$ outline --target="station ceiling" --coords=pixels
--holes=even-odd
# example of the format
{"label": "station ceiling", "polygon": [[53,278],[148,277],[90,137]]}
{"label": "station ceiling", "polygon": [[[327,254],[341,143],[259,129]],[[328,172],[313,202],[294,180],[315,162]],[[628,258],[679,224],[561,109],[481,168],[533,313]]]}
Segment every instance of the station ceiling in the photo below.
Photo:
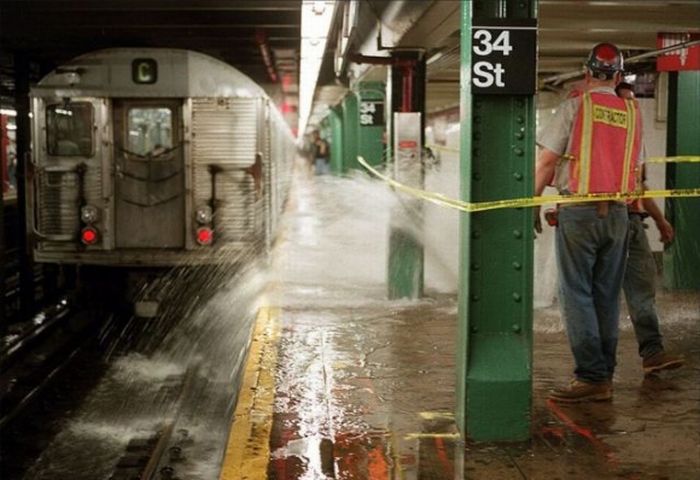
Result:
{"label": "station ceiling", "polygon": [[[195,50],[214,56],[234,66],[268,89],[273,95],[282,91],[290,97],[289,101],[296,104],[300,40],[301,0],[0,0],[0,48],[3,54],[0,63],[0,67],[6,75],[12,68],[12,54],[19,52],[28,55],[43,73],[80,54],[101,48],[130,46],[179,48]],[[0,94],[6,97],[12,95],[13,84],[11,76],[3,75]]]}
{"label": "station ceiling", "polygon": [[[538,74],[543,77],[580,70],[590,48],[600,42],[616,43],[628,56],[656,49],[657,32],[700,33],[700,0],[538,0]],[[438,0],[424,3],[395,18],[388,18],[388,9],[382,16],[383,37],[396,37],[395,47],[419,46],[425,49],[428,61],[427,72],[428,77],[427,110],[434,111],[456,106],[459,102],[460,46],[460,2],[451,0]],[[647,65],[636,65],[638,69],[654,69],[655,58],[649,58]]]}
{"label": "station ceiling", "polygon": [[[63,62],[83,53],[101,48],[121,46],[143,46],[193,49],[212,55],[234,66],[265,87],[276,100],[296,104],[301,30],[301,0],[0,0],[0,96],[10,102],[13,94],[12,55],[17,52],[27,54],[38,67],[37,77]],[[700,32],[700,0],[539,0],[539,73],[544,76],[578,69],[586,53],[594,43],[610,40],[627,52],[638,53],[655,49],[657,32]],[[428,109],[433,111],[457,105],[459,72],[459,0],[361,0],[356,50],[376,43],[377,25],[381,25],[384,41],[396,47],[421,47],[428,57]],[[318,103],[337,101],[347,89],[333,77],[332,51],[319,79],[324,86],[317,93]]]}

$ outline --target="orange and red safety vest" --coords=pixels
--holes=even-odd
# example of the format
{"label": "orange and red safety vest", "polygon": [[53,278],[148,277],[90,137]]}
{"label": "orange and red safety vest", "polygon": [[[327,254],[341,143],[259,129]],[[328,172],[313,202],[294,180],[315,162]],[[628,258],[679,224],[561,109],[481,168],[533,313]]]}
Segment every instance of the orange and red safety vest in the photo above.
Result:
{"label": "orange and red safety vest", "polygon": [[573,194],[632,192],[641,187],[638,164],[641,148],[641,119],[640,112],[634,100],[625,100],[610,94],[594,92],[586,92],[581,95],[581,102],[573,124],[573,128],[565,158],[569,160],[568,191]]}

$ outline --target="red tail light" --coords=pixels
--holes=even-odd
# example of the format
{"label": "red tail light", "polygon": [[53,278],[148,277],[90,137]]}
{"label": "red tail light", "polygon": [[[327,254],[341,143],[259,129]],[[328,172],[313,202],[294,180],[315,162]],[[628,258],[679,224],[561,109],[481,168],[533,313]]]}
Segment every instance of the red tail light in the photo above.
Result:
{"label": "red tail light", "polygon": [[91,245],[95,244],[98,240],[99,236],[97,230],[93,227],[88,226],[81,230],[81,240],[83,244],[87,245]]}
{"label": "red tail light", "polygon": [[210,245],[213,243],[214,235],[213,230],[208,227],[199,227],[196,232],[196,237],[198,244],[203,245]]}

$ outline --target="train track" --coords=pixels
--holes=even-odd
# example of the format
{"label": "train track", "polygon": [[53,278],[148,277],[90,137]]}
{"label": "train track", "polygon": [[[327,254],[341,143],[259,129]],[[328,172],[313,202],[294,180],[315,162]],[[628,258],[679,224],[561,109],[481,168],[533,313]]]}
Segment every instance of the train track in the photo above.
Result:
{"label": "train track", "polygon": [[[70,434],[69,423],[87,410],[91,421],[110,409],[111,388],[120,392],[114,406],[118,410],[127,405],[128,411],[162,420],[159,424],[125,443],[113,444],[113,437],[104,446],[95,448],[96,453],[110,451],[110,460],[101,463],[100,477],[115,480],[162,480],[182,478],[199,467],[210,452],[220,445],[209,435],[221,426],[221,419],[230,413],[230,384],[200,372],[207,367],[192,366],[176,373],[154,378],[145,390],[134,389],[130,376],[122,377],[112,385],[115,362],[133,353],[137,356],[152,353],[148,345],[143,345],[143,338],[155,334],[148,322],[128,322],[116,312],[99,314],[75,308],[69,303],[59,302],[58,306],[38,317],[25,328],[14,330],[10,341],[0,342],[0,478],[24,479],[29,471],[32,478],[52,478],[52,470],[78,472],[85,466],[82,478],[89,478],[92,467],[81,455],[53,456],[77,437]],[[128,414],[122,418],[106,413],[101,417],[121,427],[131,420]],[[116,371],[141,371],[145,368],[138,363],[116,367]],[[136,432],[144,432],[139,419],[134,423]],[[91,451],[89,442],[80,447],[80,453]],[[208,401],[203,411],[202,398]],[[206,428],[202,431],[203,422],[210,422]]]}
{"label": "train track", "polygon": [[75,317],[75,313],[67,300],[63,299],[58,303],[38,314],[31,320],[20,325],[15,334],[6,336],[0,350],[0,432],[16,418],[49,386],[71,361],[84,345],[83,334],[91,323],[85,319],[81,320]]}
{"label": "train track", "polygon": [[[187,429],[178,426],[183,416],[193,407],[192,402],[198,377],[198,366],[191,366],[184,374],[180,384],[177,388],[177,397],[173,404],[174,410],[169,419],[150,437],[132,439],[127,446],[125,454],[118,461],[110,480],[176,480],[177,467],[179,462],[185,457],[184,452],[193,441]],[[173,390],[172,386],[165,385],[161,390]]]}
{"label": "train track", "polygon": [[64,298],[53,306],[45,309],[28,321],[12,324],[0,341],[0,477],[9,479],[23,478],[26,470],[58,431],[60,421],[66,412],[76,408],[86,392],[90,390],[103,370],[91,349],[86,347],[93,344],[98,316],[91,316],[78,310]]}

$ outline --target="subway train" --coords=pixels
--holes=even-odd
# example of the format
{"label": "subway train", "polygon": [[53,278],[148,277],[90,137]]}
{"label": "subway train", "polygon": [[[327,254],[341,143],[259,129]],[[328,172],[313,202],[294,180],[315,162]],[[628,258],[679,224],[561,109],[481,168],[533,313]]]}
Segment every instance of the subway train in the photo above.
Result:
{"label": "subway train", "polygon": [[289,188],[295,148],[291,130],[262,88],[230,65],[200,53],[185,50],[148,48],[115,48],[84,54],[50,72],[31,91],[32,130],[33,148],[28,177],[28,226],[36,262],[140,268],[202,265],[234,261],[252,252],[263,255],[269,250]]}

